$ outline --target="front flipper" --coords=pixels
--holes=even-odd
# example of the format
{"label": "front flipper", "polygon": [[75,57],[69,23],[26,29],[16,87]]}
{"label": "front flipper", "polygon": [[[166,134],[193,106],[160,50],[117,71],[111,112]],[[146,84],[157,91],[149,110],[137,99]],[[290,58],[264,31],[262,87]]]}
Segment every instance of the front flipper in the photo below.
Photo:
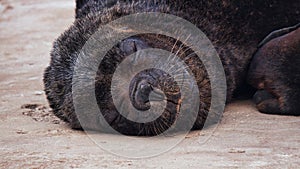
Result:
{"label": "front flipper", "polygon": [[258,104],[257,105],[257,109],[261,112],[267,114],[278,114],[278,115],[282,114],[279,103],[277,99],[268,99],[263,101]]}
{"label": "front flipper", "polygon": [[263,113],[270,114],[280,114],[280,106],[278,101],[272,94],[265,90],[258,90],[253,97],[253,101],[254,101],[256,105],[258,110]]}
{"label": "front flipper", "polygon": [[300,114],[299,107],[297,103],[295,102],[298,98],[299,97],[294,98],[290,97],[283,97],[277,98],[266,90],[258,90],[253,97],[253,101],[254,101],[258,110],[263,113],[267,114],[282,115],[286,115],[299,116]]}
{"label": "front flipper", "polygon": [[255,104],[259,104],[264,101],[271,99],[275,99],[275,97],[271,94],[265,90],[258,90],[253,97],[253,102],[254,100]]}

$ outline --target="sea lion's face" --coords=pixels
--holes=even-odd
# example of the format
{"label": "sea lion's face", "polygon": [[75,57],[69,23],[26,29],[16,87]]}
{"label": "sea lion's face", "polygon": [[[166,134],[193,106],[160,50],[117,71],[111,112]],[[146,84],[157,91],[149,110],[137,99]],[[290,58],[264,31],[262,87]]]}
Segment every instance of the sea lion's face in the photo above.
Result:
{"label": "sea lion's face", "polygon": [[[132,72],[131,67],[135,65],[139,65],[148,61],[151,57],[142,52],[144,49],[155,48],[160,48],[172,52],[186,63],[193,72],[200,87],[201,91],[205,90],[209,94],[210,86],[206,76],[206,71],[202,69],[201,62],[198,57],[194,54],[192,50],[182,44],[175,39],[160,35],[147,34],[137,36],[128,38],[116,45],[104,58],[100,64],[96,79],[96,94],[99,107],[104,117],[111,127],[122,134],[133,135],[157,135],[162,133],[169,129],[176,121],[179,115],[181,105],[182,95],[180,90],[180,86],[170,74],[160,69],[153,68],[143,70],[139,72]],[[114,87],[113,78],[117,68],[129,57],[129,65],[124,76],[120,76],[115,79],[119,85]],[[209,104],[209,96],[200,106],[201,115],[202,120],[205,120],[210,103]],[[157,62],[163,68],[165,63]],[[193,86],[193,84],[184,84],[188,86]],[[180,70],[175,76],[180,75]],[[137,53],[134,57],[130,55]],[[114,99],[120,100],[117,103]],[[114,92],[117,97],[114,98]],[[130,85],[126,86],[126,82]]]}
{"label": "sea lion's face", "polygon": [[[121,17],[140,12],[153,12],[170,13],[171,8],[165,4],[149,3],[143,3],[139,2],[133,4],[121,3],[104,10],[103,5],[96,6],[92,3],[87,8],[82,8],[73,25],[55,42],[53,51],[51,52],[52,59],[50,66],[45,73],[45,90],[51,106],[58,117],[65,120],[71,124],[72,128],[79,129],[91,129],[100,130],[102,126],[97,123],[102,120],[94,107],[90,112],[88,107],[92,104],[88,98],[95,94],[98,107],[106,121],[111,127],[122,134],[133,135],[158,135],[169,129],[172,125],[176,123],[183,109],[186,110],[181,104],[185,99],[189,105],[186,107],[199,107],[199,111],[190,112],[199,116],[183,124],[194,124],[193,129],[202,129],[210,107],[211,98],[210,81],[205,68],[201,61],[194,51],[181,41],[173,38],[158,34],[141,34],[123,39],[109,50],[99,65],[97,70],[96,77],[87,77],[95,81],[95,92],[92,94],[87,90],[85,85],[91,85],[90,83],[79,85],[80,93],[76,95],[76,89],[74,90],[76,75],[74,68],[78,62],[89,68],[94,68],[95,63],[85,63],[90,59],[85,58],[77,59],[81,57],[81,51],[92,36],[96,33],[100,26],[104,25]],[[123,62],[130,58],[132,65],[139,65],[139,62],[146,62],[154,55],[144,55],[142,51],[148,49],[159,49],[170,52],[183,62],[189,67],[189,74],[195,78],[193,84],[185,80],[178,70],[184,69],[184,67],[179,67],[171,73],[163,70],[165,62],[157,62],[158,68],[149,68],[136,72],[131,71],[132,66],[124,70],[125,76],[120,76],[115,79],[115,73]],[[181,90],[179,89],[183,83],[188,87],[184,88],[198,88],[200,101],[196,104],[192,104],[196,99],[189,97],[184,98]],[[82,124],[81,115],[90,117],[87,122]],[[122,86],[114,87],[115,81],[121,84],[127,82],[128,86]],[[79,114],[75,107],[86,107]],[[174,77],[180,77],[182,82],[178,84]],[[129,57],[138,52],[138,59]],[[57,84],[63,86],[64,90],[58,89]],[[85,72],[81,73],[85,76],[89,74]],[[130,78],[125,75],[127,74],[133,75]],[[60,95],[55,91],[63,91]],[[109,38],[109,34],[102,35]],[[182,30],[176,29],[177,33]],[[85,98],[79,101],[78,98]]]}

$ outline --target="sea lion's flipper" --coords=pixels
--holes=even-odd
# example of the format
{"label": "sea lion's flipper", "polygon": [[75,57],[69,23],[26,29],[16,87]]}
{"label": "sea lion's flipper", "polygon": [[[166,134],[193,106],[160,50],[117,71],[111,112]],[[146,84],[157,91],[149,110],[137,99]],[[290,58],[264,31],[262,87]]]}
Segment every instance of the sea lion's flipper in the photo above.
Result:
{"label": "sea lion's flipper", "polygon": [[257,109],[261,112],[267,114],[278,114],[278,115],[282,114],[279,103],[277,99],[268,99],[270,100],[266,100],[257,105]]}
{"label": "sea lion's flipper", "polygon": [[272,99],[276,98],[274,96],[267,91],[265,90],[258,90],[253,97],[253,102],[254,100],[255,104],[259,104],[266,100]]}
{"label": "sea lion's flipper", "polygon": [[258,48],[262,47],[262,46],[270,41],[275,38],[279,37],[283,35],[291,32],[295,30],[300,27],[300,23],[296,24],[295,26],[284,28],[277,30],[276,30],[272,32],[265,38],[259,43]]}

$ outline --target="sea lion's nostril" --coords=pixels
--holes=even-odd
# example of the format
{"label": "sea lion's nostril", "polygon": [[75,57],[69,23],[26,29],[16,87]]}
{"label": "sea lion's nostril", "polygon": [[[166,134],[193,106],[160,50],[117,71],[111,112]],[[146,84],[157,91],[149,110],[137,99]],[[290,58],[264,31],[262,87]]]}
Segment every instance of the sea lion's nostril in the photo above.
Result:
{"label": "sea lion's nostril", "polygon": [[145,49],[149,47],[148,46],[147,43],[142,40],[138,38],[130,38],[126,39],[119,43],[121,44],[119,46],[121,50],[125,55],[130,55],[138,51],[139,50]]}

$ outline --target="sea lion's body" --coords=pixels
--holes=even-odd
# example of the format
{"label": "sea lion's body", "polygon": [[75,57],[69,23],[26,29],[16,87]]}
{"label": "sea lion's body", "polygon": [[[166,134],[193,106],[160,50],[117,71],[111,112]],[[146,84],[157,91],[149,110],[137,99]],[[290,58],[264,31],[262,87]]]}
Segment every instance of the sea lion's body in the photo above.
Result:
{"label": "sea lion's body", "polygon": [[[156,1],[152,0],[135,2],[122,0],[119,1],[113,0],[106,4],[99,0],[90,0],[77,2],[76,19],[73,25],[63,34],[58,39],[54,44],[54,48],[51,53],[51,61],[50,66],[46,69],[44,78],[46,94],[50,104],[57,116],[69,122],[73,128],[79,128],[81,127],[74,111],[74,107],[72,101],[72,81],[73,69],[80,50],[91,35],[96,31],[99,26],[126,15],[143,12],[159,12],[171,14],[181,17],[191,22],[204,32],[212,42],[218,53],[224,67],[227,81],[227,101],[230,102],[234,95],[238,95],[237,89],[245,83],[248,65],[259,41],[270,31],[275,28],[293,24],[299,22],[300,14],[296,11],[300,5],[296,2],[280,2],[266,1],[261,4],[252,1],[246,3],[227,0],[221,2],[216,0],[209,1],[189,0],[185,1],[177,0],[170,1],[166,0]],[[151,130],[153,123],[147,124],[135,124],[118,115],[118,111],[114,110],[111,98],[103,98],[103,96],[109,96],[110,81],[105,78],[110,78],[114,71],[114,67],[122,61],[122,57],[118,59],[116,54],[123,56],[128,52],[121,48],[122,44],[128,42],[121,42],[121,45],[116,46],[106,57],[106,61],[99,67],[98,77],[101,77],[98,82],[96,76],[96,95],[98,98],[99,107],[104,107],[104,115],[111,126],[122,133],[132,135],[154,135],[160,133],[154,130]],[[193,129],[198,129],[202,128],[210,106],[210,82],[203,64],[195,56],[185,61],[193,71],[199,88],[201,101],[198,116]],[[181,58],[184,59],[192,52],[176,43],[176,39],[166,37],[157,35],[142,35],[134,38],[137,42],[142,41],[147,44],[132,42],[138,47],[160,48],[169,51],[178,50]],[[174,121],[169,119],[176,118],[176,112],[169,111],[166,118],[170,123],[163,127],[162,131],[169,127]],[[134,48],[129,50],[137,50],[135,46]]]}
{"label": "sea lion's body", "polygon": [[299,24],[291,29],[282,29],[285,31],[275,36],[273,32],[269,37],[273,37],[273,39],[265,40],[253,57],[248,75],[248,81],[251,85],[259,90],[254,97],[257,107],[261,112],[270,114],[291,115],[300,115],[300,66],[299,68],[300,60],[300,30]]}

